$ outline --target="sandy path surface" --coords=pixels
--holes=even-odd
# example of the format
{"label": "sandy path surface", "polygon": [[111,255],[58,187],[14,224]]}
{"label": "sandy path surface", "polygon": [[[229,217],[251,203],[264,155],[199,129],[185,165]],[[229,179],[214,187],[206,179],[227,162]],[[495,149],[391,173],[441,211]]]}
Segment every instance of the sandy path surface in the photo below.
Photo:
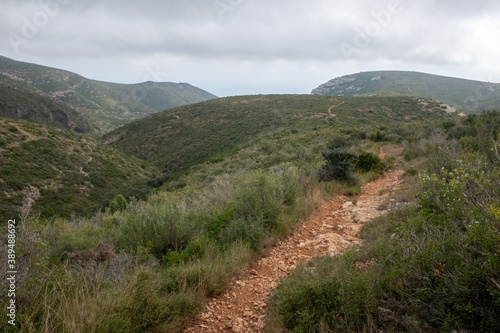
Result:
{"label": "sandy path surface", "polygon": [[278,284],[280,279],[288,274],[298,265],[303,264],[315,256],[321,256],[327,254],[333,255],[343,252],[351,246],[361,242],[357,235],[363,223],[387,212],[378,210],[391,191],[399,188],[402,171],[389,171],[378,179],[364,185],[359,196],[354,198],[342,196],[336,196],[327,201],[309,217],[299,224],[290,237],[281,241],[263,257],[255,262],[251,268],[232,282],[226,293],[219,297],[212,299],[206,304],[205,309],[190,326],[186,328],[183,332],[262,332],[265,324],[265,318],[267,306],[271,292]]}

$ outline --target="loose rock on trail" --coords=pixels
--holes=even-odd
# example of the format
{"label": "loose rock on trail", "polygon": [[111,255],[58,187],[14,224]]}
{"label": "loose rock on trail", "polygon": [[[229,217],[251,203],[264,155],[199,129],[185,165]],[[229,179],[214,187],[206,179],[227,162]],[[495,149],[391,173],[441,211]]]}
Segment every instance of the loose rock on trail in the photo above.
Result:
{"label": "loose rock on trail", "polygon": [[228,289],[222,296],[212,299],[206,304],[205,309],[184,332],[218,332],[222,331],[237,332],[262,332],[265,325],[266,310],[270,294],[278,284],[281,278],[288,275],[296,266],[304,263],[316,256],[321,256],[326,254],[333,255],[343,252],[353,245],[361,242],[357,235],[362,224],[385,213],[379,209],[391,192],[399,188],[402,171],[389,171],[378,179],[368,183],[363,186],[356,202],[345,196],[338,195],[324,202],[322,206],[296,227],[295,231],[287,238],[281,241],[263,257],[255,262],[250,269],[233,281]]}

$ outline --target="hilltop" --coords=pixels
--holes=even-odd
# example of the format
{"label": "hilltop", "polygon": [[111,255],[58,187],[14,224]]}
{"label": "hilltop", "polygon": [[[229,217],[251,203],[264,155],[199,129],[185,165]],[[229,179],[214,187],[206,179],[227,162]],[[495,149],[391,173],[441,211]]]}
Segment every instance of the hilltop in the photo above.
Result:
{"label": "hilltop", "polygon": [[344,97],[297,95],[260,95],[222,98],[163,111],[128,124],[104,136],[104,142],[123,152],[154,163],[163,170],[170,172],[180,171],[197,164],[213,160],[229,154],[242,145],[255,142],[262,136],[283,137],[292,133],[307,132],[329,127],[339,129],[362,130],[363,126],[387,124],[392,121],[405,121],[440,118],[445,114],[446,106],[431,100],[427,100],[410,97]]}
{"label": "hilltop", "polygon": [[[110,83],[87,79],[77,74],[67,71],[29,63],[21,62],[0,56],[0,88],[2,92],[7,90],[13,94],[2,94],[0,115],[26,119],[20,115],[24,110],[29,109],[32,119],[46,123],[53,124],[53,122],[45,122],[46,116],[36,116],[41,111],[35,107],[36,103],[23,103],[19,95],[33,96],[46,102],[57,103],[59,114],[64,113],[66,118],[71,118],[76,128],[91,132],[103,133],[134,120],[159,111],[183,105],[213,99],[217,96],[186,83],[156,82],[146,82],[135,84],[126,84]],[[75,118],[74,112],[78,112],[81,116]],[[81,115],[86,118],[83,122]],[[56,118],[53,114],[50,118]]]}
{"label": "hilltop", "polygon": [[311,94],[316,95],[357,96],[366,94],[373,95],[403,95],[434,99],[448,104],[465,113],[478,113],[485,110],[496,110],[500,102],[500,84],[455,78],[415,72],[399,71],[373,71],[344,76],[333,79],[313,90]]}

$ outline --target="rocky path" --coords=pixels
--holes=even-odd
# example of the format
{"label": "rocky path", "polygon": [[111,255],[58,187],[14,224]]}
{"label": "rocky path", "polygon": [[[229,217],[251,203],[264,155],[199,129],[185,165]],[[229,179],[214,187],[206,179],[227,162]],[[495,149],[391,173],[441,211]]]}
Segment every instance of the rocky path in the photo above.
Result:
{"label": "rocky path", "polygon": [[355,200],[344,196],[336,196],[327,201],[311,216],[299,224],[291,236],[280,242],[263,257],[254,263],[251,269],[232,282],[231,286],[225,294],[208,302],[205,309],[189,327],[183,332],[261,332],[265,324],[266,309],[270,294],[281,278],[289,274],[296,266],[304,263],[315,256],[334,255],[342,252],[354,244],[361,243],[357,235],[362,224],[384,213],[379,208],[386,200],[390,192],[398,188],[402,171],[389,171],[378,179],[363,186],[361,193]]}

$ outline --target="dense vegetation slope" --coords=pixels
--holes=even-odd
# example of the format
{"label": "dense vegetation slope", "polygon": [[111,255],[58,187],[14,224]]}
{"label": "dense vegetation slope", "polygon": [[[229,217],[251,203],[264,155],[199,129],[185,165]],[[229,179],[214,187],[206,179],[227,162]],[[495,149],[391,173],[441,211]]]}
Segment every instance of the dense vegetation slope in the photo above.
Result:
{"label": "dense vegetation slope", "polygon": [[[99,132],[103,133],[134,120],[156,112],[182,105],[208,100],[217,97],[205,91],[185,83],[163,83],[147,82],[136,84],[120,84],[103,82],[87,79],[79,75],[66,71],[38,65],[16,61],[0,56],[0,86],[9,87],[15,89],[20,93],[32,95],[37,94],[56,101],[64,102],[85,116],[93,123],[95,127],[77,126],[79,128],[93,130],[97,128]],[[22,110],[25,104],[19,102],[17,97],[10,99],[8,94],[2,96],[2,104],[9,104],[10,109]],[[46,118],[33,115],[34,119],[42,120]],[[39,111],[35,108],[32,112]]]}
{"label": "dense vegetation slope", "polygon": [[359,98],[300,95],[259,95],[222,98],[163,111],[131,123],[105,135],[104,139],[106,143],[122,151],[143,159],[152,161],[159,167],[168,172],[184,170],[188,167],[227,155],[243,145],[253,142],[263,135],[271,133],[275,136],[285,136],[291,133],[307,132],[325,128],[360,130],[367,126],[383,125],[389,122],[441,118],[444,114],[445,107],[433,101],[407,97],[371,97]]}
{"label": "dense vegetation slope", "polygon": [[87,119],[83,115],[68,104],[43,95],[27,91],[20,90],[0,83],[0,117],[26,120],[28,121],[46,124],[68,129],[81,133],[86,132],[95,132],[99,129]]}
{"label": "dense vegetation slope", "polygon": [[468,113],[477,113],[486,110],[496,110],[500,104],[500,84],[447,77],[416,72],[394,71],[376,71],[372,72],[365,72],[336,78],[320,86],[312,91],[312,95],[356,96],[366,94],[391,95],[406,95],[432,99],[449,104],[460,111]]}
{"label": "dense vegetation slope", "polygon": [[34,207],[34,212],[45,218],[56,216],[68,217],[72,215],[92,215],[100,208],[107,205],[114,195],[121,193],[127,196],[134,195],[143,199],[149,191],[147,184],[154,176],[155,169],[147,166],[145,162],[123,154],[77,133],[50,126],[18,120],[0,118],[0,203],[0,219],[5,220],[18,216],[27,191],[32,185],[39,194]]}

